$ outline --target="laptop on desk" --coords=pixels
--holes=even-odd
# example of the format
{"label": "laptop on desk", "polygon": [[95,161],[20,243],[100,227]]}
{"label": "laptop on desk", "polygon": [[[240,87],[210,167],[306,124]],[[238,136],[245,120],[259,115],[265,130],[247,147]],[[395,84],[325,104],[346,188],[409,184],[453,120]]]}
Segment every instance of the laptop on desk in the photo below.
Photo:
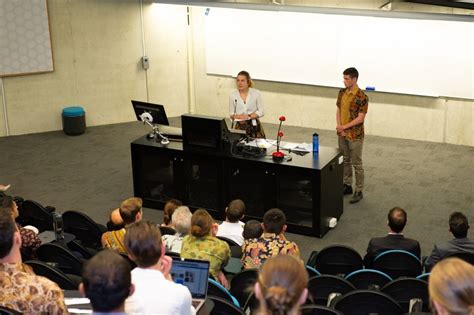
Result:
{"label": "laptop on desk", "polygon": [[210,263],[207,261],[188,259],[173,258],[171,273],[174,282],[184,285],[188,288],[192,296],[192,306],[198,311],[203,305],[207,296],[209,272]]}

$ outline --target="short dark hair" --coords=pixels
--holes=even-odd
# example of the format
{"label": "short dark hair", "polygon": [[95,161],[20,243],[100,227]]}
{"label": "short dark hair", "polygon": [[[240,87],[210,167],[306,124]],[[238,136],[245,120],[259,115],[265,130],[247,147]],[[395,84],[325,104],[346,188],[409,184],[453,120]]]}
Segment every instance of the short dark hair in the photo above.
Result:
{"label": "short dark hair", "polygon": [[394,232],[398,233],[402,232],[406,224],[407,218],[407,213],[402,208],[398,207],[394,207],[389,211],[388,218],[388,224],[391,230]]}
{"label": "short dark hair", "polygon": [[17,229],[16,225],[11,213],[11,209],[0,208],[0,259],[2,259],[9,254],[13,246],[14,234]]}
{"label": "short dark hair", "polygon": [[263,217],[263,221],[264,231],[268,233],[273,233],[278,234],[282,232],[283,228],[286,223],[286,216],[283,211],[277,208],[272,208],[265,213]]}
{"label": "short dark hair", "polygon": [[162,254],[162,242],[160,229],[157,225],[149,221],[139,221],[129,226],[125,234],[125,238],[124,242],[127,252],[131,255],[132,259],[137,265],[138,267],[147,268],[156,265]]}
{"label": "short dark hair", "polygon": [[1,194],[0,195],[0,208],[2,208],[11,211],[13,210],[14,202],[14,198],[10,196],[3,193]]}
{"label": "short dark hair", "polygon": [[359,73],[357,69],[355,67],[351,67],[346,69],[345,69],[343,73],[343,75],[347,75],[352,78],[357,78],[359,77]]}
{"label": "short dark hair", "polygon": [[82,275],[82,281],[86,297],[90,300],[93,310],[97,312],[109,312],[116,309],[121,306],[130,294],[131,280],[130,265],[126,260],[113,250],[105,249],[100,252],[84,263]]}
{"label": "short dark hair", "polygon": [[234,223],[238,222],[243,216],[245,212],[246,206],[245,208],[245,204],[242,200],[238,199],[235,199],[230,202],[227,208],[226,216],[229,222]]}
{"label": "short dark hair", "polygon": [[449,221],[449,225],[451,233],[456,237],[454,238],[463,238],[467,237],[467,233],[469,228],[468,219],[463,213],[459,212],[453,212],[450,216]]}
{"label": "short dark hair", "polygon": [[119,211],[122,218],[125,224],[127,225],[132,223],[135,222],[137,214],[142,210],[142,206],[143,202],[141,198],[133,197],[135,198],[131,198],[127,199],[121,203],[120,209]]}
{"label": "short dark hair", "polygon": [[262,235],[263,231],[262,227],[260,222],[256,220],[250,220],[245,223],[243,230],[242,235],[244,239],[251,239],[260,237]]}

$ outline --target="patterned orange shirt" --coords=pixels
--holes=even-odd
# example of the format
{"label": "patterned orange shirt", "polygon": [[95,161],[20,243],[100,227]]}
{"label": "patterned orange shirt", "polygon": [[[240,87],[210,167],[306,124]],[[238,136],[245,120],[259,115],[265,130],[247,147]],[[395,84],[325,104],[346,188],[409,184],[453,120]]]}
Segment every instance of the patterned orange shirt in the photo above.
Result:
{"label": "patterned orange shirt", "polygon": [[104,233],[103,235],[104,243],[104,247],[107,248],[112,249],[122,254],[127,254],[127,252],[124,244],[124,240],[126,232],[126,228],[122,228],[122,229],[115,231],[109,231]]}
{"label": "patterned orange shirt", "polygon": [[44,277],[35,275],[31,268],[25,264],[17,263],[0,263],[0,305],[27,314],[37,314],[41,313],[54,314],[69,314],[64,302],[63,291],[59,288],[57,284]]}
{"label": "patterned orange shirt", "polygon": [[265,233],[259,238],[245,240],[242,246],[243,257],[242,255],[242,263],[245,269],[254,268],[258,268],[269,258],[282,254],[290,254],[299,257],[300,253],[298,246],[293,242],[289,241],[282,235],[277,235],[273,233]]}
{"label": "patterned orange shirt", "polygon": [[[350,91],[346,88],[340,90],[338,96],[336,105],[341,111],[341,121],[345,117],[348,117],[348,121],[343,121],[340,123],[344,124],[349,122],[353,120],[358,117],[359,113],[367,113],[368,109],[368,104],[369,100],[368,97],[360,88],[356,87],[353,91]],[[364,139],[364,127],[363,123],[352,127],[345,130],[346,134],[346,139]],[[348,110],[348,112],[343,112],[344,110]]]}

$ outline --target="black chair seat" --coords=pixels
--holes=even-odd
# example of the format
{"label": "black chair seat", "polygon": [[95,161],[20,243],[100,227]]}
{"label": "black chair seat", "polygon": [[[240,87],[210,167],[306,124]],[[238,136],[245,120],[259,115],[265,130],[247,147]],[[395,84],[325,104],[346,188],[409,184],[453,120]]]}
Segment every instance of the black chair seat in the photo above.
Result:
{"label": "black chair seat", "polygon": [[256,283],[258,276],[258,269],[248,269],[242,271],[238,273],[231,279],[230,286],[230,292],[239,302],[241,306],[243,306],[254,289],[254,284]]}
{"label": "black chair seat", "polygon": [[393,281],[384,286],[380,291],[390,296],[400,304],[405,312],[409,312],[410,299],[414,298],[418,298],[422,299],[423,303],[422,311],[429,311],[429,302],[428,283],[422,280],[413,278],[401,278]]}
{"label": "black chair seat", "polygon": [[36,275],[45,277],[54,282],[63,290],[78,290],[79,283],[70,279],[67,275],[60,270],[44,262],[40,261],[26,261],[25,264],[31,266],[33,270]]}
{"label": "black chair seat", "polygon": [[392,315],[402,315],[404,312],[400,305],[392,298],[384,293],[372,290],[357,290],[346,294],[337,299],[334,306],[335,309],[340,311],[346,315],[365,315],[369,314]]}
{"label": "black chair seat", "polygon": [[458,253],[453,253],[447,256],[446,258],[451,258],[455,257],[463,260],[471,264],[472,265],[474,265],[474,253],[462,252],[456,252]]}
{"label": "black chair seat", "polygon": [[300,314],[303,315],[342,315],[344,314],[334,309],[319,305],[304,305],[300,307]]}
{"label": "black chair seat", "polygon": [[170,227],[164,226],[159,226],[159,228],[162,236],[163,235],[174,235],[176,234],[176,230]]}
{"label": "black chair seat", "polygon": [[344,278],[350,282],[358,289],[365,289],[376,288],[380,289],[381,288],[392,280],[390,276],[380,271],[371,269],[361,269],[363,270],[358,270],[351,273]]}
{"label": "black chair seat", "polygon": [[56,263],[58,268],[62,271],[67,274],[71,274],[81,276],[82,262],[84,261],[77,257],[68,249],[61,245],[54,243],[48,243],[40,246],[37,251],[37,255],[38,259],[44,262],[49,262]]}
{"label": "black chair seat", "polygon": [[207,298],[213,302],[214,306],[211,312],[210,311],[210,315],[242,315],[245,313],[240,308],[235,306],[232,302],[230,302],[226,299],[219,297],[211,295],[208,295]]}
{"label": "black chair seat", "polygon": [[332,293],[336,293],[345,294],[352,291],[357,289],[348,281],[336,276],[332,275],[321,275],[310,278],[308,284],[308,290],[314,300],[314,303],[320,305],[327,305],[328,296]]}
{"label": "black chair seat", "polygon": [[102,247],[101,242],[101,237],[104,232],[106,232],[106,228],[92,220],[90,217],[83,213],[78,211],[69,210],[69,211],[64,212],[62,216],[63,218],[64,231],[71,234],[75,236],[77,240],[80,240],[83,246],[98,249]]}
{"label": "black chair seat", "polygon": [[228,238],[220,236],[217,236],[217,238],[221,240],[226,242],[229,246],[231,251],[231,256],[235,258],[239,258],[239,260],[242,256],[242,250],[240,245],[234,241]]}
{"label": "black chair seat", "polygon": [[401,250],[390,250],[382,253],[378,255],[374,260],[373,265],[373,269],[379,270],[385,273],[394,279],[404,276],[405,277],[416,277],[422,273],[422,267],[420,259],[413,254],[409,252]]}
{"label": "black chair seat", "polygon": [[336,275],[341,274],[346,275],[352,272],[363,268],[363,262],[362,258],[359,253],[350,247],[341,245],[335,245],[326,247],[317,253],[314,259],[314,265],[310,265],[318,270],[322,274],[327,274]]}
{"label": "black chair seat", "polygon": [[21,315],[22,313],[18,311],[2,306],[0,306],[0,315]]}
{"label": "black chair seat", "polygon": [[22,204],[22,217],[26,225],[31,225],[35,227],[41,232],[49,230],[53,230],[53,217],[49,211],[44,207],[40,204],[34,201],[30,200],[25,200]]}
{"label": "black chair seat", "polygon": [[240,305],[237,299],[235,299],[227,289],[215,280],[210,278],[208,280],[208,295],[212,295],[212,296],[227,300],[230,304],[231,303],[240,309]]}

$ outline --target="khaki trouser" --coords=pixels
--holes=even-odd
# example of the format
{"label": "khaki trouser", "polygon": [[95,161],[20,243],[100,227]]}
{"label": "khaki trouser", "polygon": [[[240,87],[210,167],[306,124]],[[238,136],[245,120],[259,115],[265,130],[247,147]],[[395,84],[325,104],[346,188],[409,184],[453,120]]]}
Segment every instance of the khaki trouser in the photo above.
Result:
{"label": "khaki trouser", "polygon": [[344,174],[343,180],[344,184],[348,185],[352,185],[352,167],[354,168],[355,178],[355,191],[358,192],[363,190],[364,182],[364,172],[362,160],[363,139],[359,139],[349,140],[343,137],[339,137],[339,147],[343,152]]}

